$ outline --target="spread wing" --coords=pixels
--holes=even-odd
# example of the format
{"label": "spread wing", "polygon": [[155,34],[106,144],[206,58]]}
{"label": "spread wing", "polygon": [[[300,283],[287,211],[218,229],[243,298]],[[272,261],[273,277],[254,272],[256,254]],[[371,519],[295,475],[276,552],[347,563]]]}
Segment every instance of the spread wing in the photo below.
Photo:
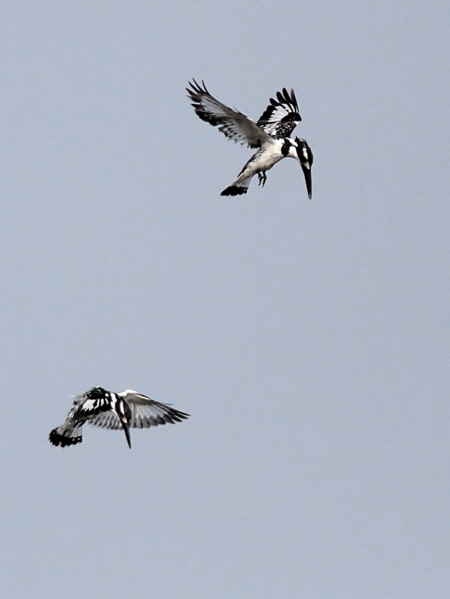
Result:
{"label": "spread wing", "polygon": [[241,112],[234,110],[223,104],[210,94],[203,81],[201,86],[194,78],[186,90],[192,102],[195,111],[199,118],[218,128],[228,138],[252,148],[260,148],[264,142],[272,141],[270,135],[266,132],[253,121]]}
{"label": "spread wing", "polygon": [[[189,417],[189,414],[183,412],[176,409],[169,405],[158,402],[146,396],[130,390],[117,394],[121,397],[126,400],[131,410],[131,417],[130,426],[134,428],[147,428],[154,426],[179,422]],[[110,411],[109,412],[101,413],[89,420],[89,423],[100,427],[112,429],[118,429],[122,428],[121,424],[117,416],[114,412]]]}
{"label": "spread wing", "polygon": [[276,99],[271,98],[267,107],[257,122],[257,125],[262,128],[265,132],[273,137],[278,138],[289,137],[296,126],[302,120],[299,113],[299,109],[294,90],[289,93],[286,88],[284,88],[276,93]]}

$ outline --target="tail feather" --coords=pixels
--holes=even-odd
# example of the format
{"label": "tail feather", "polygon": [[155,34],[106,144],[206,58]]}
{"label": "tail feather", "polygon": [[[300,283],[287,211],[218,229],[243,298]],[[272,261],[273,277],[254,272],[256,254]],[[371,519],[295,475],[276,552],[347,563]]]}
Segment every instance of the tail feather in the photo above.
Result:
{"label": "tail feather", "polygon": [[248,186],[242,187],[244,186],[238,186],[233,184],[229,186],[222,191],[220,195],[223,196],[235,196],[239,195],[246,194],[248,189]]}
{"label": "tail feather", "polygon": [[246,169],[244,168],[240,175],[238,177],[231,185],[224,189],[221,193],[222,196],[234,196],[239,195],[246,194],[251,181],[253,176],[253,174],[249,176],[243,176],[242,172]]}
{"label": "tail feather", "polygon": [[59,428],[55,428],[50,432],[49,436],[49,440],[52,445],[57,446],[64,447],[77,444],[82,442],[82,436],[78,434],[73,434],[75,431],[71,433],[61,433]]}

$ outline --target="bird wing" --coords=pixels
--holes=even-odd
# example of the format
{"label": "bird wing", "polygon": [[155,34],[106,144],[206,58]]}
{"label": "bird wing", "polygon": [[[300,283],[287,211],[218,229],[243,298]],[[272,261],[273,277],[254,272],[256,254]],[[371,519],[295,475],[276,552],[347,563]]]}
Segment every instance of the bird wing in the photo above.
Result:
{"label": "bird wing", "polygon": [[[189,417],[189,414],[177,410],[169,405],[158,402],[144,395],[131,390],[127,390],[117,394],[124,399],[128,404],[131,410],[131,417],[130,426],[134,428],[147,428],[154,426],[179,422]],[[122,426],[118,417],[114,412],[110,411],[109,412],[101,413],[89,420],[89,423],[100,427],[112,429],[120,429]]]}
{"label": "bird wing", "polygon": [[263,129],[241,112],[234,110],[223,104],[210,94],[203,81],[201,86],[194,78],[186,90],[192,102],[195,111],[199,118],[213,125],[218,127],[223,134],[230,139],[253,148],[261,147],[264,142],[271,141],[271,137]]}
{"label": "bird wing", "polygon": [[71,410],[68,417],[72,419],[75,422],[83,422],[105,412],[109,411],[111,406],[109,398],[88,399],[84,394],[77,397]]}
{"label": "bird wing", "polygon": [[270,98],[268,106],[258,120],[257,125],[263,129],[269,135],[276,138],[289,137],[296,126],[302,120],[299,113],[299,109],[295,93],[293,89],[289,92],[284,88],[276,93],[276,99]]}

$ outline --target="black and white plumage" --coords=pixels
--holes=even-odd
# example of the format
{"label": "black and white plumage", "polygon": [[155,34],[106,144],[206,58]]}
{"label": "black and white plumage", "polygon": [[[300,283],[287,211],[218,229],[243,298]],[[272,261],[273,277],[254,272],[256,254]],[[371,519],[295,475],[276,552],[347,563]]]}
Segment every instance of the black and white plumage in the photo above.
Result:
{"label": "black and white plumage", "polygon": [[238,195],[245,194],[254,175],[258,175],[259,185],[264,186],[267,178],[266,172],[284,158],[293,158],[298,160],[304,174],[308,197],[312,197],[311,171],[313,160],[313,154],[306,140],[297,137],[293,139],[289,137],[296,126],[301,120],[297,100],[294,91],[288,92],[286,88],[276,94],[276,98],[271,98],[267,107],[256,123],[242,113],[225,105],[210,94],[203,80],[201,86],[194,78],[186,90],[198,117],[216,127],[228,138],[252,148],[258,148],[256,152],[243,167],[235,181],[220,193],[223,195]]}
{"label": "black and white plumage", "polygon": [[258,126],[264,129],[265,132],[274,137],[279,138],[289,137],[297,125],[302,120],[299,113],[299,109],[294,90],[289,93],[285,87],[281,92],[277,92],[276,99],[270,97],[269,104],[257,122]]}
{"label": "black and white plumage", "polygon": [[52,445],[63,447],[77,444],[82,442],[82,427],[86,423],[109,429],[123,429],[128,445],[131,450],[131,444],[129,428],[147,428],[153,426],[179,422],[189,417],[187,413],[177,410],[169,405],[153,400],[149,397],[130,389],[119,393],[112,392],[100,387],[95,387],[76,397],[63,425],[50,431],[49,440]]}

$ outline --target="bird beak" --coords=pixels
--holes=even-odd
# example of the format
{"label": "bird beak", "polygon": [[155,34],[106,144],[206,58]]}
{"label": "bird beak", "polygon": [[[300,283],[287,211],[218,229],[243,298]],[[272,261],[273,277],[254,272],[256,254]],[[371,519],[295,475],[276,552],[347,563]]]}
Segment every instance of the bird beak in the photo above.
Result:
{"label": "bird beak", "polygon": [[131,449],[131,442],[130,438],[129,429],[127,425],[123,422],[121,422],[122,426],[123,429],[126,437],[127,443],[130,449]]}
{"label": "bird beak", "polygon": [[311,199],[312,197],[312,187],[311,170],[311,166],[310,162],[304,163],[302,161],[301,166],[305,178],[306,188],[307,188],[308,198]]}

